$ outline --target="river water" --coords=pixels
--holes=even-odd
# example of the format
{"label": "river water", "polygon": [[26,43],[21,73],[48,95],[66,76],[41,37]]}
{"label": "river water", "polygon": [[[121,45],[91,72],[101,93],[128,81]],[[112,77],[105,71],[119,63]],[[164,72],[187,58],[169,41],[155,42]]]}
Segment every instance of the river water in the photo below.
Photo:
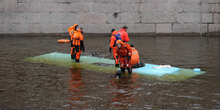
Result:
{"label": "river water", "polygon": [[[134,74],[131,78],[127,77],[117,80],[112,77],[112,74],[84,70],[76,67],[72,68],[68,68],[45,64],[25,62],[25,58],[53,52],[58,52],[69,53],[69,44],[57,44],[56,40],[62,38],[56,36],[50,37],[46,36],[38,37],[17,35],[19,36],[9,36],[5,35],[0,37],[0,110],[128,110],[220,110],[220,38],[214,37],[206,38],[208,37],[131,37],[131,42],[138,49],[142,61],[146,63],[161,64],[169,64],[175,66],[186,68],[193,68],[198,67],[207,72],[205,74],[182,81],[172,82],[153,80],[147,79]],[[99,37],[87,35],[85,39],[86,52],[82,53],[85,55],[91,55],[101,57],[112,58],[108,51],[108,47],[109,37]]]}

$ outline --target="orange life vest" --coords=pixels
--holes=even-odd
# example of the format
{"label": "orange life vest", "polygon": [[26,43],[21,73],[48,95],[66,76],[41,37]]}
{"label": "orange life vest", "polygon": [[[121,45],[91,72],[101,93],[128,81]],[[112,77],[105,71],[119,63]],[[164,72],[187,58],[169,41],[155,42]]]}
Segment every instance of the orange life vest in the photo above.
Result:
{"label": "orange life vest", "polygon": [[81,29],[76,30],[76,26],[78,26],[78,24],[75,24],[69,28],[68,31],[70,36],[70,40],[72,40],[72,44],[76,46],[80,46],[80,41],[84,39],[82,34],[80,30]]}
{"label": "orange life vest", "polygon": [[74,33],[72,37],[71,36],[72,44],[76,46],[80,46],[80,41],[83,40],[83,36],[80,31],[74,31]]}
{"label": "orange life vest", "polygon": [[132,50],[131,63],[133,65],[135,65],[140,63],[139,56],[139,55],[138,51],[134,48],[132,46]]}

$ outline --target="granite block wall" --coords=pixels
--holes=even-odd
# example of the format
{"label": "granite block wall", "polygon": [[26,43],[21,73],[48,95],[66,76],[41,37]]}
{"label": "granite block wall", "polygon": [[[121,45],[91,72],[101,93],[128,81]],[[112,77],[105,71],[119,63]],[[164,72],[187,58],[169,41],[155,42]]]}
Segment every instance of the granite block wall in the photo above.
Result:
{"label": "granite block wall", "polygon": [[195,33],[220,32],[220,0],[0,0],[0,33],[62,33],[66,32],[68,27],[76,23],[81,25],[86,33],[108,33],[113,27],[118,28],[126,24],[129,27],[128,32],[133,33]]}

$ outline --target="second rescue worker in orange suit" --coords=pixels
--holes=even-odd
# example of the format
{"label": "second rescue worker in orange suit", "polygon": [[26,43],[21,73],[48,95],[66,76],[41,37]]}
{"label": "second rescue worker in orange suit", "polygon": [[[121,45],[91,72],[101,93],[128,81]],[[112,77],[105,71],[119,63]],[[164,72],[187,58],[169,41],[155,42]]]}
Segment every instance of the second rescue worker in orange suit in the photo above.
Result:
{"label": "second rescue worker in orange suit", "polygon": [[130,40],[128,36],[127,29],[129,28],[127,26],[123,26],[118,32],[119,35],[120,33],[121,39],[123,42],[129,42]]}
{"label": "second rescue worker in orange suit", "polygon": [[[132,72],[131,57],[132,53],[132,49],[129,44],[125,43],[120,40],[118,40],[117,43],[117,53],[119,60],[121,72],[124,73],[127,68],[129,74],[133,73]],[[119,76],[120,78],[120,73]]]}
{"label": "second rescue worker in orange suit", "polygon": [[110,54],[112,51],[115,62],[115,67],[119,67],[119,63],[117,53],[117,48],[116,41],[117,41],[115,36],[117,33],[118,32],[114,29],[112,29],[112,33],[110,41],[110,49],[109,47]]}
{"label": "second rescue worker in orange suit", "polygon": [[71,43],[70,41],[71,45],[71,57],[73,60],[74,58],[76,62],[79,62],[80,60],[81,49],[83,51],[85,51],[84,44],[83,39],[84,41],[84,38],[81,32],[78,24],[75,24],[68,29],[70,37]]}

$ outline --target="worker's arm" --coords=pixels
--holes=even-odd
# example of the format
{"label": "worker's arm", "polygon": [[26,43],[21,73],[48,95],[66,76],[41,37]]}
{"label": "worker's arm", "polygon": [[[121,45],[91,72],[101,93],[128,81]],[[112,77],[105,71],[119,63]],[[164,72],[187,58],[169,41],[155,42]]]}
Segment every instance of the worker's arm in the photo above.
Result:
{"label": "worker's arm", "polygon": [[126,32],[124,32],[124,40],[125,42],[129,42],[130,38],[129,40],[128,33]]}
{"label": "worker's arm", "polygon": [[70,35],[69,40],[72,40],[73,32],[73,31],[72,27],[70,27],[68,29],[69,35],[69,37]]}
{"label": "worker's arm", "polygon": [[111,54],[111,51],[115,44],[115,40],[116,40],[114,36],[112,36],[110,40],[110,44],[109,51]]}
{"label": "worker's arm", "polygon": [[69,35],[70,37],[69,38],[71,47],[73,47],[73,43],[72,45],[73,41],[72,37],[74,33],[71,27],[68,29]]}
{"label": "worker's arm", "polygon": [[84,53],[85,50],[84,41],[84,37],[81,33],[80,36],[80,48]]}
{"label": "worker's arm", "polygon": [[84,52],[85,51],[84,42],[82,39],[80,42],[80,49]]}

